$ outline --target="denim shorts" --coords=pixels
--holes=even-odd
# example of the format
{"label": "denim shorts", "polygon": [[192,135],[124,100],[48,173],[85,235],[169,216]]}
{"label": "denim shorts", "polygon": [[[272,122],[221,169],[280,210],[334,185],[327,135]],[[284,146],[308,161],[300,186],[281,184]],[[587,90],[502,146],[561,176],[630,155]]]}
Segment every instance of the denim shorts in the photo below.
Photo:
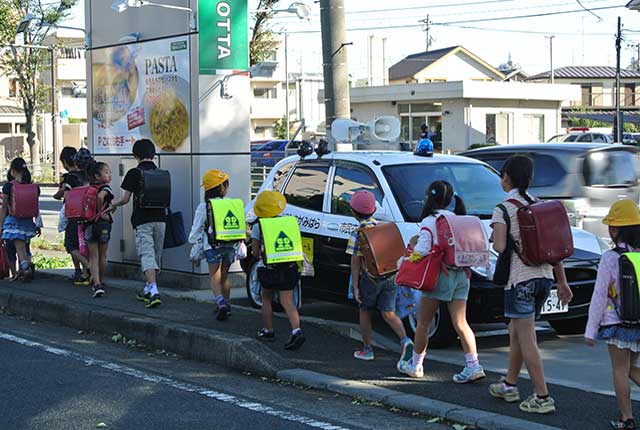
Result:
{"label": "denim shorts", "polygon": [[520,283],[505,291],[504,302],[504,317],[512,319],[524,319],[532,317],[539,318],[541,313],[542,307],[549,295],[552,283],[551,279],[541,278],[536,278]]}
{"label": "denim shorts", "polygon": [[447,274],[440,272],[436,286],[433,291],[424,291],[421,295],[425,298],[442,301],[443,302],[450,302],[454,300],[462,300],[466,301],[468,298],[470,287],[470,282],[466,270],[464,270],[449,268]]}
{"label": "denim shorts", "polygon": [[235,260],[235,256],[236,252],[234,244],[226,244],[218,246],[205,250],[204,253],[205,257],[208,264],[220,264],[231,265]]}
{"label": "denim shorts", "polygon": [[382,312],[394,312],[395,310],[397,288],[393,276],[383,279],[372,280],[365,274],[361,274],[359,282],[359,292],[360,302],[359,309],[369,311],[376,309]]}

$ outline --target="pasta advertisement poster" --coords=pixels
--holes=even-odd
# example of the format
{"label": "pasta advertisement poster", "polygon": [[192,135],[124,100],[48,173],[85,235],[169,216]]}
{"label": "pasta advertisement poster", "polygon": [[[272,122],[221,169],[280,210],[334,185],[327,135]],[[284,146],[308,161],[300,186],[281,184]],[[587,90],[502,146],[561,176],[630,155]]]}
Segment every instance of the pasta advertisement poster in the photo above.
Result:
{"label": "pasta advertisement poster", "polygon": [[133,143],[138,139],[147,138],[153,140],[159,153],[188,153],[190,149],[190,77],[189,42],[187,37],[172,38],[94,50],[92,54],[92,94],[93,152],[99,154],[130,154]]}

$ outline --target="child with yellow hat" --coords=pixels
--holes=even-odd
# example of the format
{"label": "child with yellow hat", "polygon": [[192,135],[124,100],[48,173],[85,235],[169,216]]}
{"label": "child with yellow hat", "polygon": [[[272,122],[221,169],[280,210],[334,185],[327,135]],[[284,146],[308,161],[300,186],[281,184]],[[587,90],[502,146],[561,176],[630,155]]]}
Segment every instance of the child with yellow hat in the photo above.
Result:
{"label": "child with yellow hat", "polygon": [[289,350],[294,350],[300,348],[306,339],[300,327],[300,317],[296,306],[293,300],[293,291],[300,281],[297,262],[303,260],[303,256],[299,226],[295,217],[288,216],[280,217],[287,204],[284,196],[279,191],[264,190],[256,198],[253,209],[258,220],[251,229],[252,247],[252,253],[255,258],[260,260],[257,273],[261,288],[263,328],[258,332],[258,338],[265,340],[274,341],[272,300],[277,292],[280,303],[284,309],[291,325],[291,334],[284,347]]}
{"label": "child with yellow hat", "polygon": [[[204,190],[204,201],[199,204],[195,213],[189,240],[193,247],[201,247],[203,255],[208,264],[211,286],[217,303],[216,316],[217,321],[225,321],[229,316],[231,308],[229,303],[230,287],[227,282],[227,278],[230,267],[236,259],[237,249],[246,237],[246,224],[244,216],[244,205],[240,199],[231,199],[226,197],[229,187],[229,175],[221,170],[212,169],[205,172],[202,182]],[[194,257],[192,252],[193,260],[200,261],[202,257],[198,251]]]}
{"label": "child with yellow hat", "polygon": [[[603,340],[607,343],[614,376],[614,386],[621,414],[620,419],[610,422],[612,428],[627,430],[637,429],[632,410],[629,379],[640,385],[640,370],[637,366],[637,361],[640,350],[640,326],[624,323],[620,311],[623,307],[621,299],[621,282],[620,269],[637,257],[640,262],[640,256],[634,254],[640,251],[640,211],[635,202],[625,198],[614,203],[603,220],[604,224],[609,226],[609,233],[615,248],[604,252],[600,260],[598,272],[589,309],[589,315],[584,337],[587,344],[593,346],[596,338]],[[634,286],[637,291],[637,278]],[[633,265],[630,269],[635,272]]]}

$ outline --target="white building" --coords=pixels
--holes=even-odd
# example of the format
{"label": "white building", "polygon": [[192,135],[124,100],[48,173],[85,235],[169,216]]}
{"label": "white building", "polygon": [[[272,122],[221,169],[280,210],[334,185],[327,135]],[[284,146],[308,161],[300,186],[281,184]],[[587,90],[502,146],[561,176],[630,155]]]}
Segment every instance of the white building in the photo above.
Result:
{"label": "white building", "polygon": [[[285,66],[284,44],[280,44],[278,50],[271,53],[271,57],[266,61],[260,63],[251,77],[251,140],[271,139],[275,137],[275,123],[285,117],[287,100]],[[294,62],[289,58],[289,115],[292,132],[304,118],[306,132],[311,134],[324,133],[325,109],[321,94],[324,87],[324,82],[322,74],[306,73],[299,71],[294,71]]]}
{"label": "white building", "polygon": [[401,142],[416,143],[419,138],[421,124],[427,124],[430,130],[436,134],[433,140],[437,148],[441,145],[442,151],[455,153],[469,149],[473,145],[527,143],[542,142],[560,132],[561,122],[561,105],[566,100],[580,99],[580,87],[568,85],[532,84],[513,82],[488,82],[459,81],[453,82],[405,84],[351,89],[351,99],[352,117],[359,122],[367,122],[383,115],[393,115],[401,120]]}
{"label": "white building", "polygon": [[23,153],[28,149],[26,146],[26,136],[23,132],[24,124],[26,120],[23,109],[18,103],[17,95],[18,89],[16,80],[4,75],[0,75],[0,152],[0,163],[11,159]]}
{"label": "white building", "polygon": [[[87,134],[86,63],[84,46],[85,42],[84,33],[78,30],[58,29],[47,36],[44,44],[57,46],[56,53],[56,74],[55,78],[58,108],[60,122],[58,139],[60,143],[59,148],[66,146],[80,147],[85,141]],[[48,153],[52,153],[53,149],[51,135],[51,123],[50,116],[46,115],[45,126],[46,144],[43,150]],[[49,69],[42,73],[41,80],[46,85],[51,85],[51,74]]]}

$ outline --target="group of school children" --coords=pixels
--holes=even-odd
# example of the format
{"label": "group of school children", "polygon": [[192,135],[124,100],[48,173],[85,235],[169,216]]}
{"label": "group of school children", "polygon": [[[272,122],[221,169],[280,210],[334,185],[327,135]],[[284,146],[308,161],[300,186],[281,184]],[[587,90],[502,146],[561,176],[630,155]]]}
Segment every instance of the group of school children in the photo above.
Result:
{"label": "group of school children", "polygon": [[[231,314],[227,277],[232,263],[251,254],[258,262],[257,278],[261,285],[263,326],[257,336],[264,341],[274,341],[272,302],[276,295],[290,322],[291,331],[284,348],[294,350],[300,348],[306,340],[300,326],[300,318],[292,293],[300,278],[299,267],[304,259],[299,228],[295,217],[283,216],[287,201],[279,191],[265,190],[258,195],[253,208],[255,220],[246,220],[242,201],[226,197],[230,186],[230,176],[222,170],[208,170],[203,177],[204,200],[197,206],[188,240],[192,246],[190,258],[194,263],[205,260],[208,265],[211,285],[216,302],[216,320],[225,321]],[[139,165],[128,171],[122,183],[122,196],[116,199],[110,187],[111,172],[107,164],[94,161],[86,149],[63,148],[60,159],[66,171],[54,198],[65,199],[73,189],[89,185],[97,188],[96,216],[88,222],[65,221],[65,247],[73,259],[75,270],[72,280],[77,285],[91,285],[93,297],[102,297],[106,291],[104,279],[113,212],[135,197],[131,221],[135,231],[136,246],[146,280],[144,289],[136,295],[149,309],[161,305],[157,282],[165,233],[166,209],[139,206],[145,173],[156,169],[154,143],[144,139],[136,142],[132,151]],[[466,319],[466,308],[470,285],[468,270],[451,266],[439,273],[435,288],[422,293],[414,340],[409,339],[395,311],[397,287],[393,278],[371,278],[364,267],[358,231],[377,226],[375,197],[369,191],[358,191],[350,197],[350,206],[359,226],[350,237],[346,251],[351,257],[352,294],[358,304],[363,347],[353,354],[356,359],[373,361],[372,334],[372,313],[377,309],[400,340],[401,357],[397,364],[397,370],[413,378],[423,378],[428,344],[427,330],[441,303],[446,303],[454,327],[461,341],[465,359],[465,367],[452,378],[454,383],[470,383],[486,377],[478,357],[475,336]],[[608,344],[614,376],[614,385],[621,416],[610,424],[614,429],[636,429],[632,411],[629,379],[640,385],[640,369],[636,366],[640,349],[640,328],[623,324],[619,314],[620,283],[618,262],[622,254],[640,252],[640,209],[632,200],[620,200],[613,205],[605,219],[614,247],[602,255],[590,308],[585,340],[590,346],[599,338]],[[518,252],[513,252],[508,269],[508,280],[504,289],[504,317],[509,320],[508,372],[501,380],[488,386],[490,395],[508,402],[521,401],[517,383],[524,362],[536,392],[518,404],[521,411],[544,414],[554,412],[557,408],[548,391],[534,326],[555,279],[559,300],[566,305],[572,298],[562,263],[537,265],[525,264]],[[23,186],[32,182],[25,160],[16,157],[10,165],[7,182],[3,187],[0,214],[1,238],[17,257],[19,265],[14,278],[28,281],[33,276],[28,243],[39,231],[37,207],[16,207],[20,205],[30,206],[28,193],[40,195],[36,184],[26,192]],[[506,161],[500,173],[502,186],[508,197],[495,208],[491,221],[493,248],[499,253],[507,252],[510,241],[518,246],[521,238],[517,212],[520,205],[534,204],[534,199],[527,191],[533,178],[533,163],[528,157],[514,156]],[[438,246],[437,218],[467,215],[464,203],[451,184],[445,181],[435,181],[427,187],[419,233],[411,239],[409,261],[418,262]],[[248,229],[251,239],[249,251],[244,246]]]}
{"label": "group of school children", "polygon": [[[500,380],[489,385],[489,395],[509,403],[518,402],[523,412],[546,414],[555,412],[556,405],[547,388],[542,361],[537,344],[535,325],[555,280],[559,300],[565,305],[574,298],[565,275],[562,263],[533,266],[524,262],[518,252],[508,250],[509,240],[518,248],[521,238],[517,212],[520,206],[532,204],[536,201],[527,191],[533,178],[533,163],[528,157],[514,156],[506,161],[500,173],[502,186],[507,195],[504,201],[497,205],[491,219],[492,234],[490,240],[497,253],[512,252],[508,270],[508,281],[504,288],[504,316],[509,322],[508,372]],[[353,354],[356,359],[373,360],[374,356],[371,340],[371,313],[377,309],[401,341],[401,355],[397,365],[398,371],[414,378],[424,377],[428,340],[427,330],[442,302],[447,305],[452,323],[460,339],[466,364],[461,372],[453,375],[453,382],[461,384],[474,382],[486,377],[478,357],[475,336],[466,319],[466,307],[470,286],[468,271],[462,268],[448,267],[440,272],[434,289],[422,292],[414,341],[409,340],[400,321],[394,313],[396,292],[394,282],[388,278],[373,279],[364,271],[357,230],[349,240],[346,252],[352,256],[351,262],[353,295],[359,306],[363,348]],[[614,249],[605,252],[601,258],[584,337],[587,344],[592,346],[597,338],[607,343],[614,375],[614,385],[621,416],[609,424],[613,429],[636,430],[630,395],[630,379],[640,386],[640,369],[637,364],[640,347],[640,327],[623,323],[619,314],[620,286],[618,262],[622,254],[640,251],[640,210],[633,200],[620,200],[613,205],[602,222],[608,226]],[[458,216],[466,214],[464,202],[447,181],[435,181],[427,187],[419,234],[410,240],[409,262],[417,262],[426,257],[438,243],[437,218],[443,216]],[[367,191],[353,193],[350,203],[353,214],[359,223],[358,231],[375,226],[377,222],[374,218],[376,203],[373,194]],[[522,401],[517,385],[523,362],[533,383],[535,392]],[[453,204],[455,213],[447,211]]]}

